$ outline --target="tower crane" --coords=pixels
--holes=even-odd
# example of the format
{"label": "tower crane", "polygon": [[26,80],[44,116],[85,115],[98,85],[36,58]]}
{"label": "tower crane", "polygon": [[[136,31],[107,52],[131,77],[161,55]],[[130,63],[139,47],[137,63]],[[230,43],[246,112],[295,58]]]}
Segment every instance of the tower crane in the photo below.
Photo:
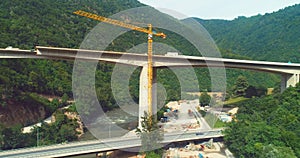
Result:
{"label": "tower crane", "polygon": [[151,126],[152,114],[152,92],[153,72],[152,55],[152,51],[153,35],[156,36],[158,36],[162,38],[166,38],[166,36],[164,33],[160,32],[156,33],[158,32],[153,31],[152,26],[152,24],[148,24],[148,29],[130,24],[117,20],[108,18],[91,13],[80,10],[79,10],[72,13],[85,17],[95,20],[103,22],[110,24],[115,25],[133,30],[134,30],[148,34],[148,67],[147,71],[148,79],[148,89],[147,87],[148,93],[148,111],[150,119],[150,124]]}

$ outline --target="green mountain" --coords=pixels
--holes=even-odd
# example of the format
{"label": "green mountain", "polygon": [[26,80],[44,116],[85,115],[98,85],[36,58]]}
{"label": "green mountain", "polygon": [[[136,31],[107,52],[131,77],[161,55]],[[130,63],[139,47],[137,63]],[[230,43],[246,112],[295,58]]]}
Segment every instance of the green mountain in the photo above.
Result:
{"label": "green mountain", "polygon": [[[35,0],[22,1],[16,0],[2,0],[0,6],[0,32],[1,36],[0,41],[0,47],[5,48],[8,46],[24,49],[31,49],[36,45],[74,48],[78,48],[86,35],[98,22],[94,21],[74,15],[72,12],[80,9],[96,13],[107,16],[123,10],[144,5],[135,0],[125,0],[121,1],[107,0],[103,1],[85,0],[47,0],[43,1]],[[4,109],[1,111],[10,111],[4,107],[13,103],[22,106],[24,101],[17,98],[26,98],[29,94],[34,93],[41,95],[56,96],[68,95],[72,99],[72,78],[73,62],[69,61],[37,60],[27,59],[0,59],[0,92],[2,97],[0,97],[0,104]],[[97,84],[97,93],[105,94],[109,95],[105,97],[99,97],[99,99],[104,105],[105,110],[111,109],[114,104],[113,97],[110,91],[110,77],[112,65],[99,64],[98,74],[105,74],[107,80],[100,80]],[[21,120],[20,124],[25,125],[33,121]],[[17,122],[6,122],[6,124],[13,124]]]}
{"label": "green mountain", "polygon": [[231,21],[223,20],[207,20],[197,19],[208,31],[215,40],[219,48],[223,49],[235,54],[249,57],[253,59],[270,61],[295,62],[300,62],[300,4],[291,6],[269,14],[253,16],[248,18],[244,17],[239,17]]}
{"label": "green mountain", "polygon": [[235,121],[231,122],[225,132],[224,140],[230,151],[234,153],[235,157],[259,157],[263,158],[276,157],[284,157],[295,158],[300,156],[300,131],[299,112],[300,86],[299,84],[294,87],[289,88],[281,94],[272,95],[260,98],[251,99],[238,105],[239,108],[238,113],[235,117]]}
{"label": "green mountain", "polygon": [[[9,46],[25,49],[32,49],[35,45],[74,48],[78,48],[86,35],[99,22],[74,15],[72,12],[80,9],[105,16],[109,16],[120,11],[144,5],[135,0],[42,0],[28,0],[24,1],[16,0],[2,0],[0,4],[0,49]],[[45,118],[60,106],[58,99],[50,102],[43,96],[56,96],[68,98],[72,98],[72,79],[73,61],[19,59],[0,59],[0,115],[9,116],[11,121],[7,121],[6,117],[0,117],[0,124],[10,125],[20,124],[24,126]],[[219,47],[225,57],[249,59],[286,60],[297,61],[299,52],[299,28],[299,4],[272,14],[247,18],[239,18],[233,21],[197,19],[203,24],[216,40]],[[110,110],[116,107],[116,102],[111,90],[111,76],[114,65],[99,63],[96,72],[96,92],[104,110]],[[263,73],[240,70],[227,70],[228,88],[232,87],[237,76],[241,75],[246,76],[250,85],[258,87],[274,87],[279,80],[279,76]],[[180,96],[180,88],[179,81],[173,72],[168,69],[158,70],[158,80],[166,89],[168,100],[178,100]],[[146,42],[145,35],[133,31],[122,35],[110,44],[108,50],[125,51],[138,44]],[[189,42],[170,31],[166,33],[170,38],[165,40],[165,44],[171,44],[175,48],[182,51],[186,55],[194,55],[195,51]],[[210,90],[210,80],[209,71],[205,68],[196,68],[196,72],[201,90]],[[129,88],[134,101],[138,101],[138,94],[139,68],[131,76]],[[13,145],[1,148],[8,149],[35,144],[34,139],[36,135],[31,136],[30,144],[20,144],[19,140],[23,139],[20,134],[20,139],[13,139],[15,134],[9,134],[14,141]],[[0,143],[4,133],[15,133],[0,125]],[[27,112],[33,114],[20,120],[14,119]],[[188,86],[189,91],[199,91],[197,87],[192,84]],[[19,108],[13,115],[9,112]],[[285,35],[279,39],[279,32]],[[21,132],[18,127],[15,131]],[[188,79],[192,77],[188,76],[184,77]],[[54,140],[50,136],[48,140]],[[63,141],[59,139],[55,143]],[[66,120],[61,117],[62,122]],[[50,144],[54,142],[46,142]]]}
{"label": "green mountain", "polygon": [[[136,0],[124,0],[120,1],[108,0],[46,0],[42,1],[34,0],[23,1],[13,0],[2,0],[0,14],[0,47],[4,48],[8,46],[16,47],[26,49],[31,49],[36,45],[73,48],[78,48],[86,35],[98,22],[93,20],[75,15],[72,12],[79,9],[105,16],[108,16],[126,9],[142,6],[145,6]],[[292,20],[298,18],[297,13],[299,5],[296,5],[272,14],[247,18],[239,18],[233,21],[215,20],[204,20],[198,19],[206,28],[216,40],[219,47],[225,57],[249,59],[261,59],[280,60],[283,51],[285,58],[297,56],[296,46],[300,40],[296,40],[298,28],[299,20]],[[2,96],[0,99],[0,103],[4,108],[7,103],[14,102],[15,95],[21,95],[28,93],[35,93],[41,95],[63,96],[64,94],[72,98],[72,78],[73,62],[67,61],[60,61],[21,59],[15,59],[11,60],[0,60],[0,92]],[[105,64],[98,64],[96,76],[97,81],[96,86],[99,101],[103,104],[105,110],[109,110],[115,107],[116,103],[111,91],[110,78],[113,69],[113,65]],[[228,88],[232,87],[237,76],[241,75],[245,76],[249,80],[249,84],[258,87],[274,87],[279,81],[279,76],[263,73],[240,70],[227,70],[227,78]],[[169,100],[174,100],[179,99],[180,93],[179,81],[171,70],[165,69],[158,72],[158,79],[166,88]],[[111,44],[108,49],[118,51],[125,51],[145,41],[144,35],[134,31],[122,35]],[[194,51],[190,44],[179,36],[168,31],[168,35],[169,39],[164,40],[166,44],[170,44],[187,55],[193,55]],[[288,33],[294,36],[287,36],[285,43],[279,42],[278,48],[286,48],[288,51],[273,48],[270,44],[272,39],[285,41],[276,37],[280,31],[284,30],[284,26],[273,24],[277,20],[284,24],[290,22]],[[196,72],[201,91],[205,89],[210,90],[210,78],[208,70],[204,68],[196,68]],[[133,75],[129,87],[134,100],[138,102],[138,77],[139,69]],[[198,91],[199,89],[195,86],[191,85],[188,91]],[[263,58],[253,53],[265,52],[263,56],[271,56]],[[258,40],[269,39],[264,41],[268,47],[261,47],[262,42]],[[265,29],[261,29],[257,23],[261,24]],[[279,19],[279,15],[284,17]],[[291,48],[296,48],[293,52]],[[294,58],[288,60],[294,61]],[[285,18],[287,22],[283,22]],[[266,26],[270,27],[268,30]]]}
{"label": "green mountain", "polygon": [[88,20],[77,16],[72,13],[73,12],[80,9],[96,13],[100,13],[104,16],[108,16],[123,10],[135,7],[144,6],[136,0],[124,0],[120,1],[106,0],[49,0],[42,1],[34,0],[23,1],[15,0],[10,1],[3,0],[0,5],[1,9],[0,14],[0,24],[1,32],[0,47],[3,48],[10,46],[21,48],[31,48],[35,45],[54,46],[59,47],[78,48],[80,43],[83,39],[89,30],[93,28],[97,23],[96,21]]}
{"label": "green mountain", "polygon": [[[57,108],[62,106],[62,102],[55,98],[51,102],[47,99],[59,96],[63,100],[68,97],[72,98],[72,76],[73,62],[68,61],[64,61],[21,59],[0,59],[0,96],[0,150],[2,150],[39,145],[46,145],[63,142],[77,140],[77,123],[69,119],[60,111],[55,112],[57,121],[52,125],[44,124],[39,128],[35,128],[34,132],[26,134],[21,133],[21,127],[35,123],[46,118],[54,112]],[[28,0],[24,1],[14,0],[3,0],[0,4],[0,48],[5,48],[8,46],[24,49],[31,49],[36,45],[74,48],[78,48],[86,35],[98,22],[94,21],[74,15],[72,12],[80,9],[96,13],[107,16],[123,10],[144,5],[135,0],[124,0],[120,1],[108,0],[35,0]],[[96,77],[102,76],[98,82],[96,91],[105,111],[114,108],[115,104],[110,88],[110,77],[113,66],[105,64],[99,64]],[[37,142],[36,137],[42,138]]]}

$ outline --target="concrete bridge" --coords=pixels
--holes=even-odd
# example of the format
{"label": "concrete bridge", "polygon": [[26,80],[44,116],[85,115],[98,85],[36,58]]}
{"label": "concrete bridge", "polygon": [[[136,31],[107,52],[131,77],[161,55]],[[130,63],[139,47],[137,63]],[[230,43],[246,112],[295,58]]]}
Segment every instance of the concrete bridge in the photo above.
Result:
{"label": "concrete bridge", "polygon": [[[63,48],[49,47],[37,46],[35,50],[22,50],[14,48],[0,49],[0,58],[5,59],[25,58],[44,59],[74,60],[76,59],[88,60],[128,65],[132,65],[142,67],[142,70],[140,75],[139,110],[139,119],[143,114],[143,112],[148,110],[147,103],[148,93],[147,88],[148,84],[147,75],[147,54],[138,54],[119,52],[105,51],[93,50],[75,49]],[[177,55],[173,56],[159,55],[153,55],[153,67],[155,72],[156,68],[178,67],[219,67],[243,69],[273,73],[282,75],[281,86],[281,91],[284,91],[287,87],[296,85],[300,79],[300,64],[296,64],[276,62],[229,59],[219,58],[203,57],[189,56]],[[154,83],[156,80],[156,73],[154,72],[153,81]],[[154,107],[153,111],[156,111],[156,106],[152,106]],[[155,88],[153,88],[154,93],[155,95]],[[155,105],[155,97],[153,100]]]}
{"label": "concrete bridge", "polygon": [[[135,147],[141,147],[141,140],[137,136],[131,137],[123,137],[113,138],[102,140],[97,140],[78,142],[71,143],[65,144],[60,144],[49,146],[27,148],[12,150],[4,151],[0,152],[0,157],[13,158],[26,158],[41,157],[45,158],[62,157],[72,156],[76,155],[80,155],[110,151],[121,149],[127,149]],[[177,133],[166,133],[164,136],[164,140],[160,143],[164,144],[168,144],[174,142],[178,142],[198,140],[204,139],[217,138],[223,138],[222,129],[212,129],[214,130],[203,131],[202,130],[200,134],[198,131],[192,131]]]}
{"label": "concrete bridge", "polygon": [[[153,55],[153,68],[180,67],[186,67],[190,66],[197,67],[218,67],[233,68],[267,72],[271,73],[280,74],[282,77],[281,85],[282,91],[291,86],[295,86],[299,82],[300,78],[300,64],[285,63],[279,62],[257,61],[219,58],[188,56],[181,55],[173,56]],[[64,48],[48,47],[37,46],[35,50],[23,50],[11,48],[9,49],[0,49],[0,58],[24,58],[47,59],[72,60],[77,59],[96,60],[104,62],[113,63],[118,63],[127,65],[131,65],[143,67],[142,69],[141,78],[145,78],[147,75],[143,72],[146,70],[147,62],[147,54],[137,54],[120,52],[104,51],[93,50],[75,49]],[[76,54],[80,51],[80,55]]]}
{"label": "concrete bridge", "polygon": [[[0,59],[20,59],[24,58],[60,60],[73,60],[78,59],[104,62],[131,65],[142,67],[140,78],[139,118],[142,116],[144,111],[147,111],[147,99],[148,95],[147,86],[147,54],[137,54],[118,52],[91,50],[60,48],[37,46],[35,50],[23,50],[12,48],[4,49],[0,49]],[[178,56],[173,56],[153,55],[153,66],[155,71],[157,68],[178,67],[219,67],[243,69],[273,73],[282,75],[281,88],[282,91],[290,86],[294,86],[300,81],[300,64],[295,64],[275,62],[245,60],[203,57],[189,56],[176,55]],[[153,76],[153,81],[155,82],[157,76]],[[33,153],[41,154],[39,152],[34,151]],[[67,150],[72,149],[69,146]],[[6,153],[0,153],[0,156],[4,154]],[[51,149],[52,152],[57,150]],[[98,145],[96,149],[100,149]],[[156,109],[152,110],[156,112]],[[92,146],[94,150],[95,146]]]}

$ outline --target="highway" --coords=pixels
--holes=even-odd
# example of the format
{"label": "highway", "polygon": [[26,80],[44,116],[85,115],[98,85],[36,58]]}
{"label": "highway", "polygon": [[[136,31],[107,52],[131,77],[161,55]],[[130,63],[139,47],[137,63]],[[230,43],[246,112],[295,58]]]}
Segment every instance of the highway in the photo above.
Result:
{"label": "highway", "polygon": [[[244,69],[258,71],[268,72],[282,75],[281,86],[281,90],[284,91],[287,87],[291,86],[295,86],[300,80],[300,63],[290,63],[261,61],[247,60],[230,59],[209,57],[205,57],[189,56],[181,55],[173,56],[153,55],[153,67],[158,68],[181,67],[206,67],[210,68],[212,67],[231,68]],[[127,65],[133,65],[141,67],[144,67],[147,62],[147,54],[139,54],[107,51],[91,50],[78,49],[62,48],[50,47],[36,46],[36,50],[21,50],[17,48],[12,48],[0,49],[0,58],[5,59],[12,58],[10,59],[21,58],[48,59],[69,60],[75,60],[96,61],[112,63],[117,63]]]}
{"label": "highway", "polygon": [[[300,64],[290,63],[285,63],[261,61],[242,60],[205,57],[185,56],[181,55],[175,56],[171,56],[153,55],[153,67],[157,68],[178,67],[220,67],[244,69],[251,70],[268,72],[280,74],[282,76],[281,85],[281,91],[290,86],[295,86],[300,80]],[[134,54],[118,52],[114,52],[91,50],[46,47],[38,46],[37,45],[36,50],[22,50],[14,48],[0,49],[0,58],[3,59],[27,58],[42,59],[77,60],[78,59],[86,61],[97,61],[139,66],[146,70],[147,54]],[[15,150],[5,151],[0,152],[0,157],[60,157],[105,151],[135,147],[140,146],[140,140],[136,137],[123,137],[119,138],[115,138],[98,141],[94,141],[80,142],[50,146],[35,148],[31,148]],[[211,130],[204,132],[202,131],[198,136],[196,131],[189,131],[185,133],[169,133],[165,134],[164,143],[201,139],[208,138],[220,137],[224,136],[220,133],[220,129],[215,130]],[[202,124],[202,128],[209,128],[205,123],[203,119],[199,124]],[[147,99],[145,99],[145,103],[140,101],[140,105],[147,105]],[[147,78],[147,74],[141,77],[143,79]],[[146,84],[146,82],[141,84],[140,85]],[[140,95],[141,94],[141,87],[140,90]]]}
{"label": "highway", "polygon": [[[129,65],[143,66],[147,61],[147,54],[140,54],[121,52],[104,51],[96,50],[73,49],[67,48],[60,48],[52,47],[36,46],[36,50],[23,50],[16,48],[5,48],[7,49],[0,48],[0,58],[4,59],[13,58],[25,58],[48,59],[73,60],[77,59],[94,60],[103,61],[101,62],[119,63]],[[219,58],[207,57],[189,56],[181,55],[173,56],[153,55],[153,67],[161,68],[168,67],[183,67],[187,66],[204,67],[226,67],[231,68],[246,69],[258,71],[264,71],[273,73],[286,74],[292,74],[299,73],[300,63],[289,63],[275,62],[263,61],[245,60],[233,59]]]}
{"label": "highway", "polygon": [[[77,142],[65,144],[61,144],[49,146],[31,148],[27,148],[14,150],[4,151],[0,152],[0,157],[16,158],[43,157],[48,158],[53,157],[64,157],[74,155],[80,155],[84,154],[101,152],[113,150],[118,149],[123,149],[141,146],[141,142],[139,138],[135,136],[129,137],[121,137],[108,139],[100,141],[100,140],[87,141],[83,142]],[[204,139],[211,138],[216,138],[223,137],[221,130],[223,129],[213,129],[215,130],[201,131],[188,131],[184,133],[176,132],[178,133],[168,133],[164,135],[164,139],[161,143],[167,143],[183,141]],[[198,133],[198,135],[195,134]]]}
{"label": "highway", "polygon": [[[281,84],[281,91],[283,92],[287,87],[291,86],[295,86],[300,80],[300,63],[289,63],[261,61],[245,60],[231,59],[208,57],[186,56],[182,55],[172,56],[153,55],[153,67],[158,68],[183,67],[206,67],[210,68],[212,67],[231,68],[244,69],[258,71],[268,72],[282,75]],[[53,60],[53,59],[64,60],[75,60],[96,61],[112,63],[117,63],[127,65],[132,65],[142,67],[144,67],[147,62],[147,54],[139,54],[119,52],[80,49],[60,48],[50,47],[36,46],[36,50],[21,50],[17,48],[12,48],[0,49],[0,59],[5,59],[12,58],[10,59],[21,58],[48,59]]]}

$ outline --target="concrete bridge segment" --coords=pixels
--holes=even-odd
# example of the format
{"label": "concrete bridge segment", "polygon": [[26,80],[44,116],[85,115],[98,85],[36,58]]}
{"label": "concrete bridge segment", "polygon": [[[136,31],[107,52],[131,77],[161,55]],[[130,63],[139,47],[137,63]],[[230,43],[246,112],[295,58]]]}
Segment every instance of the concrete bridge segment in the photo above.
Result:
{"label": "concrete bridge segment", "polygon": [[[46,59],[71,60],[79,59],[84,60],[89,60],[112,63],[119,63],[121,64],[138,66],[142,68],[141,74],[140,74],[139,115],[142,116],[144,111],[148,110],[147,101],[148,94],[147,89],[148,82],[147,77],[147,54],[135,54],[119,52],[106,51],[77,49],[61,48],[37,46],[35,50],[5,49],[0,49],[0,58],[5,59],[12,58],[10,59],[23,58]],[[274,73],[282,75],[281,86],[281,91],[284,91],[287,87],[296,85],[300,80],[300,64],[296,64],[275,62],[259,61],[217,58],[204,57],[188,56],[180,55],[176,56],[171,56],[153,55],[153,65],[154,69],[172,67],[191,67],[189,66],[198,67],[220,67],[244,69]],[[156,94],[156,87],[153,87],[153,97],[157,97]],[[153,81],[156,82],[156,73],[154,73]],[[153,105],[156,105],[156,99],[153,98]],[[153,111],[157,110],[155,107]]]}

